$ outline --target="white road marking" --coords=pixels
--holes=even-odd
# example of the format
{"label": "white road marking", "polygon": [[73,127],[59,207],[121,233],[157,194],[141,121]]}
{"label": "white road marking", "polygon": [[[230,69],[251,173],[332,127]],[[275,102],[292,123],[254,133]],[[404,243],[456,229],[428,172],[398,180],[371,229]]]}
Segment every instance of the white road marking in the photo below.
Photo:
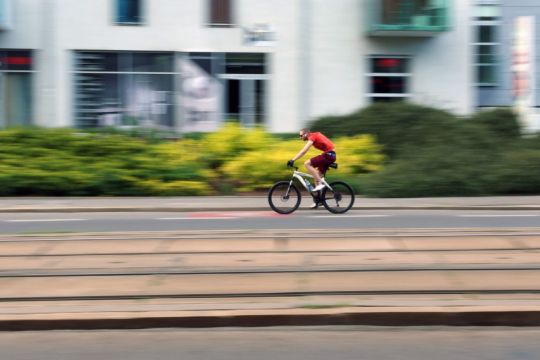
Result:
{"label": "white road marking", "polygon": [[239,217],[233,217],[229,216],[225,217],[225,216],[214,217],[208,216],[204,216],[206,217],[177,217],[161,218],[157,218],[157,220],[212,220],[231,219],[235,219]]}
{"label": "white road marking", "polygon": [[379,215],[375,214],[369,215],[345,215],[336,214],[332,215],[317,215],[313,217],[320,218],[365,218],[384,217],[388,217],[392,215]]}
{"label": "white road marking", "polygon": [[3,220],[6,222],[58,222],[77,221],[85,221],[89,219],[80,219],[74,218],[76,219],[71,219],[67,218],[69,219],[19,219]]}
{"label": "white road marking", "polygon": [[534,214],[461,214],[463,215],[458,215],[456,216],[463,217],[536,217],[540,216],[540,215]]}

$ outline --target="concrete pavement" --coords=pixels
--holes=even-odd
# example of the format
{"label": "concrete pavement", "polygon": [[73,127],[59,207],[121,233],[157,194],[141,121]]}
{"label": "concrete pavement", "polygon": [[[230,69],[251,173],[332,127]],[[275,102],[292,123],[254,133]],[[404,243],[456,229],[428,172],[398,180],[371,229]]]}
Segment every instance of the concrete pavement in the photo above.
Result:
{"label": "concrete pavement", "polygon": [[[352,296],[320,297],[315,296],[272,298],[262,297],[240,298],[206,298],[150,300],[146,299],[47,301],[20,302],[0,298],[0,331],[70,329],[113,329],[167,327],[265,326],[292,325],[369,325],[400,326],[440,325],[463,326],[540,326],[540,295],[536,294],[448,294],[400,296]],[[0,198],[0,212],[67,212],[90,211],[229,211],[268,210],[266,196],[183,197],[119,197],[19,198]],[[540,210],[540,196],[510,196],[506,197],[475,197],[395,199],[357,198],[355,209],[427,209]]]}
{"label": "concrete pavement", "polygon": [[[255,211],[268,210],[269,206],[265,195],[257,196],[212,196],[190,197],[42,197],[6,197],[0,198],[0,212],[107,212],[152,211],[158,212],[207,211]],[[451,197],[429,198],[366,198],[357,196],[353,209],[378,210],[395,209],[474,210],[478,209],[489,210],[540,210],[540,196],[508,196],[486,197]],[[303,197],[303,202],[310,201],[307,197]]]}

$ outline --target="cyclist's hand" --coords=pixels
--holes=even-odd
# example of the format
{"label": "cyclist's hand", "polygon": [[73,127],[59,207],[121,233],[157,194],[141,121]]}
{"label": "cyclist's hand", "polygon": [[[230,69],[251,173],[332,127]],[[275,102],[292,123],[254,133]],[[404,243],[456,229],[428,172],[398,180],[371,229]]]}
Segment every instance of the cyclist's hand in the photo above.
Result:
{"label": "cyclist's hand", "polygon": [[287,162],[287,166],[289,167],[293,167],[294,165],[294,160],[290,160]]}

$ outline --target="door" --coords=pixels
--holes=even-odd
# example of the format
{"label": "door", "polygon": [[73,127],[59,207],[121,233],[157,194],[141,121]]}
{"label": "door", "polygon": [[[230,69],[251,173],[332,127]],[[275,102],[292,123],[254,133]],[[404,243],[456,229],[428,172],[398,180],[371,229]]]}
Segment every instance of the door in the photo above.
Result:
{"label": "door", "polygon": [[244,126],[249,127],[265,123],[265,80],[254,78],[236,78],[228,77],[225,81],[226,92],[225,99],[225,121],[235,121],[239,122]]}

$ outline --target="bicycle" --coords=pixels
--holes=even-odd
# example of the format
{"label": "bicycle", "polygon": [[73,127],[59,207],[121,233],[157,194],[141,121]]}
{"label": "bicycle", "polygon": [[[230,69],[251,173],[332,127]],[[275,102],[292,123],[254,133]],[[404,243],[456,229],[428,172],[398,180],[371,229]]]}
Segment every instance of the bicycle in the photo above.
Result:
{"label": "bicycle", "polygon": [[[308,179],[314,177],[309,174],[298,171],[298,167],[293,166],[294,170],[292,177],[289,181],[280,181],[275,183],[270,189],[268,195],[269,206],[276,212],[280,214],[289,214],[295,211],[300,206],[301,200],[301,195],[299,190],[292,180],[297,179],[310,194],[313,198],[314,202],[318,204],[320,203],[330,212],[336,214],[342,214],[348,211],[353,206],[355,198],[354,191],[348,184],[343,181],[334,181],[329,183],[324,179],[325,174],[322,174],[321,180],[325,187],[323,190],[315,192],[311,191],[314,187]],[[329,168],[337,169],[337,163],[332,163]]]}

